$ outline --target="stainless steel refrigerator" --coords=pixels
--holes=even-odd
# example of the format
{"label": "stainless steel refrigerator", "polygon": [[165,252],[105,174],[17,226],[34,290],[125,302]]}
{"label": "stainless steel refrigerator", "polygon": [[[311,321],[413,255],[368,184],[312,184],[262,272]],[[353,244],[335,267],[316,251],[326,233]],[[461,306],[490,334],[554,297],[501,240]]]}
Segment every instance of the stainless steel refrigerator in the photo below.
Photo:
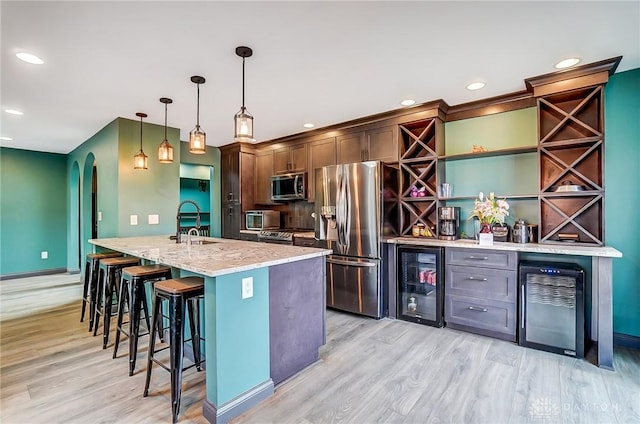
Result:
{"label": "stainless steel refrigerator", "polygon": [[363,162],[323,167],[315,170],[315,239],[326,241],[328,248],[334,251],[327,259],[327,289],[326,298],[328,307],[377,318],[384,316],[385,310],[385,295],[381,279],[382,234],[395,235],[397,226],[396,212],[397,202],[397,169],[375,161]]}

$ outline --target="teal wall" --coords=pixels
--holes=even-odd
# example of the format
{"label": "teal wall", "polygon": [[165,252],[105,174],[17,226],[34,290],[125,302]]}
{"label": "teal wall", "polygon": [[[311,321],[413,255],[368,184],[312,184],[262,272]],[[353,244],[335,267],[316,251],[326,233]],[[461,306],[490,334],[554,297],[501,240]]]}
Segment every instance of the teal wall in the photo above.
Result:
{"label": "teal wall", "polygon": [[605,242],[623,252],[624,258],[613,260],[613,276],[614,332],[640,337],[640,285],[638,277],[640,273],[640,221],[637,216],[640,209],[640,69],[636,69],[613,75],[605,88],[605,178],[606,186],[605,209]]}
{"label": "teal wall", "polygon": [[[174,146],[174,162],[170,164],[163,164],[158,162],[157,150],[164,137],[164,126],[149,124],[143,124],[143,149],[149,158],[147,170],[133,170],[133,157],[139,149],[140,141],[140,121],[119,118],[118,144],[118,190],[117,235],[122,237],[130,236],[174,234],[176,226],[176,213],[179,202],[180,183],[179,178],[180,169],[179,130],[175,128],[169,128],[167,134],[168,141]],[[148,214],[159,214],[159,224],[148,224]],[[138,225],[130,225],[130,215],[137,215]]]}
{"label": "teal wall", "polygon": [[[6,148],[0,148],[0,155],[0,275],[5,276],[15,274],[64,269],[67,269],[67,209],[66,194],[67,180],[66,159],[65,155]],[[41,259],[41,251],[48,251],[48,259]]]}
{"label": "teal wall", "polygon": [[[97,168],[97,209],[102,215],[102,220],[98,222],[98,237],[121,237],[143,235],[171,234],[175,232],[175,218],[177,206],[179,202],[179,163],[180,159],[179,138],[179,129],[169,128],[167,134],[169,142],[174,146],[174,164],[160,164],[157,160],[157,148],[164,137],[164,127],[159,125],[143,123],[143,149],[149,158],[148,170],[133,170],[133,157],[139,148],[140,138],[140,121],[116,118],[77,148],[68,154],[67,167],[70,176],[74,166],[79,166],[80,172],[79,190],[81,194],[79,211],[72,210],[68,217],[68,224],[70,228],[77,225],[77,219],[81,221],[79,253],[76,240],[69,240],[68,257],[69,269],[74,269],[78,254],[81,258],[93,248],[87,241],[91,236],[91,168],[94,160]],[[68,202],[72,206],[76,195],[74,189],[76,183],[72,176],[68,186]],[[148,214],[159,214],[159,224],[148,224]],[[138,215],[138,225],[130,225],[130,215]]]}
{"label": "teal wall", "polygon": [[[448,200],[445,205],[460,207],[461,230],[470,238],[474,233],[473,220],[467,220],[473,208],[473,199],[481,192],[488,194],[493,191],[497,196],[519,196],[528,195],[537,196],[538,188],[538,171],[537,152],[513,155],[482,157],[473,157],[465,159],[446,161],[443,181],[452,185],[452,197],[471,197],[471,199]],[[445,123],[445,155],[471,153],[474,145],[482,146],[490,151],[502,149],[537,146],[537,109],[534,107]],[[529,223],[538,223],[537,197],[530,199],[509,199],[510,213],[506,220],[507,224],[512,226],[516,219],[524,219]]]}
{"label": "teal wall", "polygon": [[[180,142],[181,158],[181,163],[192,165],[205,165],[210,167],[210,183],[209,187],[210,201],[210,214],[211,236],[216,237],[221,237],[221,184],[220,163],[221,159],[220,150],[215,147],[207,146],[206,154],[198,155],[190,153],[186,142]],[[188,169],[188,166],[183,168]]]}

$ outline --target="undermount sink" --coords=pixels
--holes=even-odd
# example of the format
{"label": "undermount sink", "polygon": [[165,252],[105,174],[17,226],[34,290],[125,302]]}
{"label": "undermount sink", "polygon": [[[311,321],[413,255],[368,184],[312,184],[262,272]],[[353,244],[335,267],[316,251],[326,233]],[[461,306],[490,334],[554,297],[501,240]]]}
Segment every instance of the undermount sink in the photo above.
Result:
{"label": "undermount sink", "polygon": [[198,239],[196,240],[191,240],[191,245],[204,245],[218,243],[217,241],[204,239]]}

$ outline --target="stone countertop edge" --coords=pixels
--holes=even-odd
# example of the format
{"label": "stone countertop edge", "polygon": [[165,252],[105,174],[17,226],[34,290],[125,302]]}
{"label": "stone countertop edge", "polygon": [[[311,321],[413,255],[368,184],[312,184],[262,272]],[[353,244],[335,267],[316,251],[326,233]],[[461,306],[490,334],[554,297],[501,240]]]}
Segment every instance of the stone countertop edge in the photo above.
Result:
{"label": "stone countertop edge", "polygon": [[512,251],[535,253],[562,254],[567,255],[620,258],[624,255],[621,252],[611,246],[590,246],[566,244],[567,245],[527,243],[525,244],[505,242],[494,242],[492,246],[480,245],[474,240],[458,240],[452,241],[435,239],[404,237],[389,237],[384,239],[385,243],[407,244],[423,246],[446,247],[450,247]]}
{"label": "stone countertop edge", "polygon": [[[315,234],[313,230],[300,230],[280,229],[274,230],[265,230],[268,231],[278,231],[289,232],[293,233],[294,237],[307,238],[314,238]],[[240,233],[247,234],[253,234],[257,235],[262,231],[258,230],[240,230]]]}
{"label": "stone countertop edge", "polygon": [[194,245],[179,244],[165,236],[151,236],[90,239],[88,243],[108,249],[117,251],[161,264],[212,277],[303,260],[331,254],[332,250],[296,246],[262,243],[257,250],[255,242],[207,237],[198,237],[201,239],[216,242],[211,244]]}

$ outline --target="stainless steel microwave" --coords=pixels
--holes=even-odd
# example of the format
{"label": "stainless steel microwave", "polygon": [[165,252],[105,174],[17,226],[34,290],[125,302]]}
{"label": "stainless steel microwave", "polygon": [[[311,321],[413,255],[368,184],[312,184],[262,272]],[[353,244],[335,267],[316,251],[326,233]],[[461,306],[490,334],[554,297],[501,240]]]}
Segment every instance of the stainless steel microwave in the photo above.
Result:
{"label": "stainless steel microwave", "polygon": [[286,200],[293,200],[306,199],[306,173],[291,173],[293,174],[276,175],[271,177],[271,200],[277,201]]}
{"label": "stainless steel microwave", "polygon": [[255,230],[278,229],[280,228],[280,212],[271,210],[250,210],[245,212],[245,228],[248,230]]}

